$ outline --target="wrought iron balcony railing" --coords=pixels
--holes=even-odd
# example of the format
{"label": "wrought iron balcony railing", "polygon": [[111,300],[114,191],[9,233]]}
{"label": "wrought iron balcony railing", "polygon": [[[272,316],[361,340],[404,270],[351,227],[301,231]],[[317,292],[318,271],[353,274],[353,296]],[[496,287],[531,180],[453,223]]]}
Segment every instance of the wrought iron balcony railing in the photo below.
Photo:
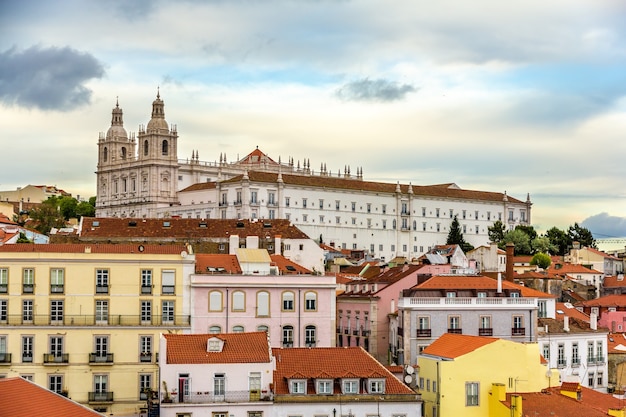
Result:
{"label": "wrought iron balcony railing", "polygon": [[417,329],[416,332],[416,337],[423,337],[430,338],[431,336],[432,330],[430,329]]}
{"label": "wrought iron balcony railing", "polygon": [[94,326],[98,325],[119,326],[190,326],[190,315],[179,315],[162,317],[162,315],[143,316],[139,315],[111,315],[105,316],[97,315],[65,315],[52,317],[48,315],[31,315],[25,316],[21,314],[8,315],[6,321],[2,324],[17,326],[21,325],[28,326]]}
{"label": "wrought iron balcony railing", "polygon": [[69,362],[69,354],[65,353],[61,354],[48,353],[44,353],[43,356],[43,363],[46,364],[68,364]]}
{"label": "wrought iron balcony railing", "polygon": [[479,336],[493,336],[493,328],[479,328]]}
{"label": "wrought iron balcony railing", "polygon": [[113,360],[114,356],[113,353],[90,353],[89,356],[89,363],[92,364],[113,364]]}
{"label": "wrought iron balcony railing", "polygon": [[12,363],[11,362],[12,354],[10,353],[0,353],[0,365],[4,365]]}
{"label": "wrought iron balcony railing", "polygon": [[525,328],[521,327],[515,327],[513,328],[512,329],[512,336],[524,336],[525,334]]}
{"label": "wrought iron balcony railing", "polygon": [[113,402],[114,398],[113,392],[89,392],[88,395],[88,401],[92,403],[97,402]]}

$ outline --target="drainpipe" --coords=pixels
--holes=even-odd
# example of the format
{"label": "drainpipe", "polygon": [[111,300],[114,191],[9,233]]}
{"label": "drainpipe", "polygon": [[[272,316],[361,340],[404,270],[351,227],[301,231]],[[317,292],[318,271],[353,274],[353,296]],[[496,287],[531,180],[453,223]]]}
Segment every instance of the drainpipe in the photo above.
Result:
{"label": "drainpipe", "polygon": [[226,300],[226,328],[224,333],[229,333],[229,294],[229,290],[227,287],[226,292],[227,295]]}
{"label": "drainpipe", "polygon": [[301,295],[301,291],[299,288],[298,293],[298,342],[298,347],[301,347],[301,306],[302,302]]}

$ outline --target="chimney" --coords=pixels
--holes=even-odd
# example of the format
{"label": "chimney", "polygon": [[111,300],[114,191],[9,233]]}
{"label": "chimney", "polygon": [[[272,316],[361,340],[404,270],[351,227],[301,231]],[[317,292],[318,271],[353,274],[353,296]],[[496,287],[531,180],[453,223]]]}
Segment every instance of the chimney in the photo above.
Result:
{"label": "chimney", "polygon": [[514,255],[514,247],[515,247],[513,243],[509,242],[506,246],[506,280],[512,282],[514,282],[513,274],[514,268],[513,270],[514,259],[513,261]]}
{"label": "chimney", "polygon": [[501,272],[498,272],[497,277],[497,294],[501,294],[502,292],[502,276]]}
{"label": "chimney", "polygon": [[564,324],[563,328],[565,332],[569,332],[570,331],[569,326],[569,316],[565,315],[564,318]]}
{"label": "chimney", "polygon": [[592,312],[590,315],[590,326],[592,330],[597,330],[597,324],[598,317],[597,319],[597,314]]}
{"label": "chimney", "polygon": [[282,239],[281,235],[275,235],[274,240],[274,253],[279,255],[283,255],[282,250]]}

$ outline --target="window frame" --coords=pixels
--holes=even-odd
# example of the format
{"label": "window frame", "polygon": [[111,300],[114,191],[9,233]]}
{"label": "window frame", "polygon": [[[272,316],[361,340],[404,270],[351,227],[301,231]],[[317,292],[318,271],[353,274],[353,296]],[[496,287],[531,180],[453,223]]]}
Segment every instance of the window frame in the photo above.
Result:
{"label": "window frame", "polygon": [[465,407],[476,406],[480,406],[480,386],[479,382],[473,381],[469,381],[465,383]]}

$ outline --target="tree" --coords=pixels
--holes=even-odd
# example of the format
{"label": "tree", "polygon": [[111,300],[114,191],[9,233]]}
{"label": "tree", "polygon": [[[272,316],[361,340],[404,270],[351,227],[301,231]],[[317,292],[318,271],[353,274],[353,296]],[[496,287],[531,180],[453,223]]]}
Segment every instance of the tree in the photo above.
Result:
{"label": "tree", "polygon": [[57,198],[54,196],[49,198],[37,207],[32,209],[29,216],[34,224],[33,228],[43,234],[48,234],[52,228],[60,228],[65,226],[66,222],[57,205]]}
{"label": "tree", "polygon": [[567,234],[570,240],[570,244],[574,242],[579,242],[582,247],[589,247],[597,249],[596,242],[590,230],[579,225],[576,222],[573,226],[569,226]]}
{"label": "tree", "polygon": [[499,244],[503,240],[505,232],[505,225],[500,220],[496,220],[492,226],[488,227],[488,234],[490,241]]}
{"label": "tree", "polygon": [[544,236],[548,238],[551,244],[555,246],[557,250],[556,254],[560,255],[564,255],[568,253],[571,242],[566,232],[555,227],[550,228],[552,229],[547,230]]}
{"label": "tree", "polygon": [[470,244],[464,240],[464,237],[462,232],[460,226],[457,216],[455,215],[451,224],[446,243],[448,245],[458,244],[463,252],[467,252],[475,248]]}
{"label": "tree", "polygon": [[541,252],[535,254],[532,258],[530,262],[531,265],[536,265],[540,268],[545,269],[549,267],[551,263],[551,259],[549,255],[545,253]]}
{"label": "tree", "polygon": [[77,204],[75,211],[75,213],[78,218],[83,217],[94,217],[95,215],[95,206],[90,203],[92,202],[88,202],[82,201]]}
{"label": "tree", "polygon": [[533,253],[537,253],[541,252],[546,253],[552,253],[554,254],[558,253],[558,247],[551,242],[547,236],[539,236],[531,240],[531,246]]}
{"label": "tree", "polygon": [[30,239],[29,240],[23,232],[20,232],[18,239],[16,243],[33,243]]}
{"label": "tree", "polygon": [[513,243],[515,247],[515,255],[530,255],[531,251],[530,240],[527,234],[522,230],[518,229],[514,229],[505,233],[503,238],[499,245],[500,249],[505,249],[507,243]]}
{"label": "tree", "polygon": [[538,237],[538,235],[533,226],[519,225],[518,225],[514,228],[524,231],[529,237],[531,241]]}

